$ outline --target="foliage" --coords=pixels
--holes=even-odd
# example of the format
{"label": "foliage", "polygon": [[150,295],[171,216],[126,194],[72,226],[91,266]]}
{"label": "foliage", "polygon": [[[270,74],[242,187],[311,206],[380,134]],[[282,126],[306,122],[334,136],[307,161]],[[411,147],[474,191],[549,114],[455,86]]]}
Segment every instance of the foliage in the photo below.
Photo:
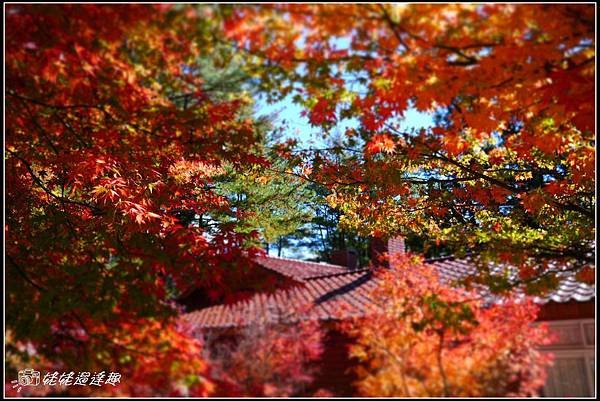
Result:
{"label": "foliage", "polygon": [[237,231],[243,233],[259,232],[261,241],[268,243],[276,242],[282,237],[295,231],[302,224],[312,218],[312,214],[307,205],[315,201],[315,196],[306,183],[293,175],[285,174],[285,170],[289,168],[284,161],[273,160],[268,168],[261,166],[256,166],[237,172],[233,170],[225,177],[217,183],[216,192],[228,198],[232,209],[244,211],[247,217],[238,226]]}
{"label": "foliage", "polygon": [[313,191],[315,195],[307,206],[312,213],[312,218],[293,232],[281,238],[275,245],[279,253],[284,249],[288,252],[295,252],[301,255],[307,250],[316,255],[315,260],[327,262],[332,262],[332,252],[339,250],[352,249],[357,251],[360,266],[367,266],[369,259],[369,238],[358,234],[353,230],[349,230],[340,226],[340,212],[327,203],[326,198],[328,191],[325,187],[316,183],[309,183],[307,188]]}
{"label": "foliage", "polygon": [[356,384],[361,394],[367,396],[433,397],[438,396],[532,396],[543,385],[549,357],[534,349],[548,340],[546,326],[533,326],[538,309],[529,299],[507,298],[490,306],[474,292],[468,292],[442,284],[433,268],[423,263],[418,257],[397,254],[392,260],[391,270],[381,270],[379,276],[381,284],[375,291],[374,298],[387,307],[380,313],[344,324],[346,330],[357,339],[350,353],[361,362],[358,369],[359,379]]}
{"label": "foliage", "polygon": [[[345,131],[346,139],[364,144],[362,151],[342,160],[319,150],[319,164],[313,167],[308,178],[326,185],[332,194],[328,198],[330,205],[342,211],[341,224],[369,235],[408,233],[434,238],[456,252],[478,251],[483,265],[490,260],[500,260],[530,267],[541,266],[531,278],[552,276],[547,260],[560,260],[565,269],[580,271],[594,261],[595,162],[594,81],[595,64],[594,7],[590,5],[419,4],[409,5],[360,4],[350,5],[284,5],[234,7],[226,21],[228,37],[253,58],[247,60],[252,69],[262,68],[263,89],[277,99],[288,95],[304,107],[312,124],[326,133],[346,120],[358,125]],[[406,111],[412,108],[435,115],[434,127],[415,131],[399,129]]]}
{"label": "foliage", "polygon": [[[90,396],[206,396],[212,393],[214,385],[208,379],[208,366],[201,356],[201,342],[190,337],[185,330],[170,323],[164,325],[153,319],[141,319],[124,323],[116,322],[100,324],[90,319],[76,324],[67,321],[55,324],[50,333],[50,339],[42,344],[12,339],[8,340],[7,357],[16,369],[24,369],[34,367],[37,371],[66,373],[83,371],[92,373],[109,372],[118,372],[122,377],[116,386],[106,385],[98,387],[69,385],[23,387],[19,393],[12,387],[6,389],[11,396],[23,395],[27,396],[62,395]],[[54,356],[54,352],[60,353],[60,358],[47,359],[43,355]],[[31,347],[39,351],[32,354]]]}
{"label": "foliage", "polygon": [[215,395],[285,397],[306,394],[307,386],[312,382],[315,369],[314,362],[319,360],[322,352],[322,333],[318,322],[305,321],[292,324],[279,323],[269,324],[257,322],[237,330],[233,337],[223,339],[205,332],[206,356],[212,367],[212,379],[216,384]]}
{"label": "foliage", "polygon": [[312,174],[314,170],[320,171],[322,159],[321,153],[331,153],[340,163],[347,159],[355,152],[361,150],[355,142],[347,140],[342,136],[328,135],[325,139],[325,148],[315,149],[299,149],[291,147],[288,151],[289,158],[283,155],[288,164],[292,165],[296,164],[297,168],[288,173],[307,182],[307,188],[314,192],[314,196],[310,198],[306,205],[312,212],[312,219],[288,236],[281,238],[280,242],[276,244],[278,251],[285,247],[288,251],[307,249],[316,256],[316,260],[330,262],[334,251],[352,248],[358,252],[360,266],[366,266],[369,261],[369,238],[355,229],[341,226],[340,221],[342,214],[339,208],[333,207],[326,200],[333,193],[327,186],[313,179]]}

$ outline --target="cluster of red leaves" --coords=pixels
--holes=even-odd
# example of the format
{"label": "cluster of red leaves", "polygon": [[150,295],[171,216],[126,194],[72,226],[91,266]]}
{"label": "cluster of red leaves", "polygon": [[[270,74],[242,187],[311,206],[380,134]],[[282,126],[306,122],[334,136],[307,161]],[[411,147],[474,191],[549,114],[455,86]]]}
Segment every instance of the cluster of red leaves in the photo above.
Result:
{"label": "cluster of red leaves", "polygon": [[537,308],[531,300],[507,297],[489,306],[478,294],[442,284],[435,270],[417,257],[397,254],[392,259],[390,269],[379,270],[380,285],[373,294],[385,307],[370,316],[344,325],[346,330],[357,339],[350,353],[360,360],[358,388],[364,396],[534,396],[545,381],[545,369],[550,359],[535,348],[549,341],[546,327],[533,324],[536,318]]}
{"label": "cluster of red leaves", "polygon": [[310,112],[310,119],[311,124],[318,126],[327,123],[332,123],[336,121],[335,112],[335,108],[326,98],[320,98]]}
{"label": "cluster of red leaves", "polygon": [[291,324],[265,324],[257,323],[241,328],[229,337],[224,336],[211,338],[211,333],[205,333],[206,357],[211,366],[211,378],[215,383],[215,395],[244,396],[288,397],[306,394],[316,369],[314,362],[318,361],[322,353],[322,340],[323,334],[318,322],[307,321]]}
{"label": "cluster of red leaves", "polygon": [[[69,323],[55,324],[52,330],[52,339],[43,347],[53,347],[53,351],[63,355],[62,360],[36,359],[34,369],[40,371],[43,375],[47,372],[58,372],[85,371],[93,373],[106,372],[115,372],[120,374],[120,381],[115,385],[87,386],[61,385],[46,385],[23,387],[19,392],[15,386],[6,387],[8,394],[14,396],[41,396],[56,393],[80,396],[206,396],[212,393],[214,386],[208,379],[209,371],[207,363],[202,357],[202,342],[188,336],[186,327],[177,327],[171,323],[165,324],[153,319],[140,319],[123,323],[115,322],[100,325],[90,319],[78,325]],[[84,350],[94,354],[95,361],[76,361]],[[20,368],[31,368],[30,361],[21,360],[17,363]],[[22,349],[27,348],[22,341],[17,341],[15,346]],[[59,340],[65,337],[72,338],[69,343]]]}

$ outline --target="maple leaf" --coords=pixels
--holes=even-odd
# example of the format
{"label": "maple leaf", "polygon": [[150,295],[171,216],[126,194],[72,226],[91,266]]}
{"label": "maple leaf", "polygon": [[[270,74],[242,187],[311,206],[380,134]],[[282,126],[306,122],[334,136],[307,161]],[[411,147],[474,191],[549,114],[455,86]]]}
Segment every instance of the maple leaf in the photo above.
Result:
{"label": "maple leaf", "polygon": [[453,131],[449,131],[444,134],[442,139],[442,143],[444,147],[448,154],[452,156],[456,156],[460,154],[464,151],[468,149],[468,142],[463,139],[461,135]]}
{"label": "maple leaf", "polygon": [[520,194],[520,198],[522,199],[522,203],[525,208],[529,213],[534,214],[538,212],[541,208],[547,204],[547,202],[543,194],[538,191],[535,191],[524,194]]}
{"label": "maple leaf", "polygon": [[309,115],[309,119],[312,125],[321,125],[325,123],[332,123],[336,121],[335,112],[335,108],[331,101],[324,98],[320,98],[314,106],[311,111]]}
{"label": "maple leaf", "polygon": [[382,152],[389,154],[394,153],[396,145],[393,137],[389,134],[378,134],[373,136],[367,144],[365,148],[365,154],[369,155],[373,155]]}

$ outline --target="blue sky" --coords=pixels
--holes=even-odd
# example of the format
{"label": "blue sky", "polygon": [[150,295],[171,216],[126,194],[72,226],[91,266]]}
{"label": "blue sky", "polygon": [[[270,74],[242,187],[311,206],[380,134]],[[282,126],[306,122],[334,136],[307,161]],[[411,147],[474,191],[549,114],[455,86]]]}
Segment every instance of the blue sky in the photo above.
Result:
{"label": "blue sky", "polygon": [[[287,131],[286,138],[294,138],[298,140],[300,147],[305,148],[323,146],[323,140],[322,131],[317,127],[312,127],[307,117],[302,115],[303,107],[294,103],[289,95],[288,97],[283,100],[270,104],[261,98],[255,98],[255,109],[257,116],[275,116],[274,123],[276,127],[285,126]],[[422,113],[411,106],[404,114],[404,118],[398,121],[400,125],[399,129],[409,131],[415,129],[433,127],[433,118],[431,113]],[[357,126],[357,120],[343,120],[334,128],[333,132],[339,131],[341,133],[345,132],[346,128]]]}

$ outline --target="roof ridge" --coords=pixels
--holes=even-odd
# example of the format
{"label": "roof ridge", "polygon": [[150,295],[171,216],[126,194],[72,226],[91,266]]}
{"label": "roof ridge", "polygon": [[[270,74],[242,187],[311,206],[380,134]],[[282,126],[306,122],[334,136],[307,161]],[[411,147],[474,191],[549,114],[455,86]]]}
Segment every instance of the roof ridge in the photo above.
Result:
{"label": "roof ridge", "polygon": [[209,310],[213,310],[220,307],[225,308],[229,307],[229,308],[237,306],[243,304],[248,304],[252,303],[255,299],[263,297],[267,299],[271,298],[277,294],[283,294],[287,293],[292,290],[299,288],[306,288],[306,282],[298,282],[298,285],[293,285],[288,287],[278,288],[272,291],[264,290],[255,292],[247,298],[242,299],[238,299],[232,302],[228,303],[221,303],[204,307],[199,309],[183,313],[183,315],[191,315],[196,314],[203,311]]}
{"label": "roof ridge", "polygon": [[337,265],[325,262],[319,262],[311,261],[296,259],[281,257],[269,255],[265,255],[263,256],[257,256],[257,258],[264,258],[273,259],[284,260],[298,263],[302,263],[318,265],[320,266],[331,267],[343,270],[347,268],[345,266]]}
{"label": "roof ridge", "polygon": [[463,260],[466,258],[472,257],[476,254],[472,252],[466,252],[464,256],[462,257],[457,256],[453,254],[453,255],[429,258],[424,259],[424,262],[427,263],[454,259],[459,260]]}
{"label": "roof ridge", "polygon": [[321,274],[313,276],[306,277],[305,280],[312,280],[316,279],[323,278],[338,276],[350,274],[369,272],[373,271],[373,269],[369,268],[360,268],[362,269],[358,269],[350,270],[348,269],[342,272],[332,273]]}
{"label": "roof ridge", "polygon": [[437,257],[424,259],[425,264],[426,263],[430,263],[435,262],[449,260],[456,259],[458,258],[454,255],[450,255],[450,256]]}

